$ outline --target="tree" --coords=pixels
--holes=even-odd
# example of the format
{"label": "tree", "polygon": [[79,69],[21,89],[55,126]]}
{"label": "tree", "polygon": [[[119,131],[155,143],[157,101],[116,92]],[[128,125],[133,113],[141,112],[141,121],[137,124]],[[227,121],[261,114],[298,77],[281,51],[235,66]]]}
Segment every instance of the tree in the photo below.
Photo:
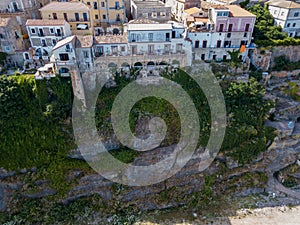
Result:
{"label": "tree", "polygon": [[230,59],[228,63],[230,67],[235,69],[234,74],[238,73],[237,72],[238,67],[242,65],[242,62],[239,57],[239,53],[240,53],[239,49],[237,49],[232,51],[228,51],[226,52],[230,55]]}

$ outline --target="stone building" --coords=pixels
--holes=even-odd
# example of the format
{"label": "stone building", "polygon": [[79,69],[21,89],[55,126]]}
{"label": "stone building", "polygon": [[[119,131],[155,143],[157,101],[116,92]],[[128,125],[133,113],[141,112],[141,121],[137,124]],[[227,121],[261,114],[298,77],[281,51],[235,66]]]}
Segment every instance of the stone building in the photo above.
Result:
{"label": "stone building", "polygon": [[166,0],[166,6],[171,6],[171,11],[174,17],[177,21],[182,22],[181,20],[183,12],[188,9],[194,7],[200,8],[201,7],[201,3],[200,0]]}
{"label": "stone building", "polygon": [[21,29],[15,17],[4,18],[0,17],[0,51],[8,54],[7,61],[8,62],[6,62],[8,66],[18,66],[22,65],[22,54],[20,54],[24,49],[23,37],[22,37],[21,33]]}

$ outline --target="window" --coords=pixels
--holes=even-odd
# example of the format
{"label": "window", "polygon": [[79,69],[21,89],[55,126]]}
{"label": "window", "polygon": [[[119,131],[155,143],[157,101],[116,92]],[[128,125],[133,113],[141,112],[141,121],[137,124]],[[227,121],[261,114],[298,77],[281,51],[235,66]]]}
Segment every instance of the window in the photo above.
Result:
{"label": "window", "polygon": [[101,7],[105,7],[105,2],[101,2]]}
{"label": "window", "polygon": [[205,60],[205,54],[201,54],[201,60]]}
{"label": "window", "polygon": [[217,55],[213,55],[213,60],[216,60]]}
{"label": "window", "polygon": [[226,47],[230,47],[231,45],[231,41],[225,41],[224,44],[225,49]]}
{"label": "window", "polygon": [[41,41],[43,47],[46,47],[47,45],[46,46],[46,42],[43,38]]}
{"label": "window", "polygon": [[222,12],[217,12],[217,16],[222,16]]}
{"label": "window", "polygon": [[148,39],[150,42],[153,41],[153,33],[148,33]]}
{"label": "window", "polygon": [[160,12],[160,17],[166,17],[166,13],[164,12]]}
{"label": "window", "polygon": [[120,2],[115,2],[115,9],[119,9],[120,8],[119,3]]}
{"label": "window", "polygon": [[59,57],[61,61],[68,61],[69,59],[69,55],[65,53],[61,53],[63,54],[59,54]]}
{"label": "window", "polygon": [[64,18],[67,22],[68,20],[68,18],[67,13],[63,13]]}
{"label": "window", "polygon": [[87,2],[87,5],[91,5],[90,2]]}
{"label": "window", "polygon": [[98,20],[99,18],[99,17],[96,13],[95,15],[95,19]]}
{"label": "window", "polygon": [[149,54],[153,54],[154,52],[154,45],[148,45],[148,52]]}
{"label": "window", "polygon": [[243,37],[247,37],[247,33],[245,32]]}
{"label": "window", "polygon": [[296,23],[293,23],[292,27],[295,27],[296,25]]}
{"label": "window", "polygon": [[142,16],[144,18],[148,18],[148,13],[143,13]]}
{"label": "window", "polygon": [[220,48],[221,46],[221,42],[223,41],[219,40],[217,42],[217,48]]}
{"label": "window", "polygon": [[20,36],[18,32],[19,31],[15,31],[15,38],[18,39],[20,38]]}
{"label": "window", "polygon": [[83,17],[84,21],[88,21],[87,13],[83,13]]}
{"label": "window", "polygon": [[195,48],[199,48],[199,45],[200,43],[198,39],[196,42],[195,40]]}
{"label": "window", "polygon": [[56,44],[56,40],[54,39],[52,39],[52,45],[55,46]]}
{"label": "window", "polygon": [[181,52],[182,50],[182,44],[176,44],[176,52]]}
{"label": "window", "polygon": [[84,58],[87,58],[85,59],[89,58],[89,54],[88,51],[83,51]]}
{"label": "window", "polygon": [[99,8],[98,7],[97,2],[94,2],[93,5],[93,7],[95,10]]}
{"label": "window", "polygon": [[121,51],[124,52],[125,52],[125,46],[121,46]]}
{"label": "window", "polygon": [[104,14],[103,13],[102,17],[105,21],[106,18],[106,15]]}
{"label": "window", "polygon": [[36,32],[36,31],[33,27],[31,30],[32,35],[33,34],[37,33]]}
{"label": "window", "polygon": [[248,32],[250,27],[250,24],[246,24],[245,29],[246,32]]}
{"label": "window", "polygon": [[75,20],[78,21],[79,21],[79,13],[75,13]]}
{"label": "window", "polygon": [[205,48],[207,47],[207,41],[205,40],[204,39],[202,47]]}
{"label": "window", "polygon": [[0,34],[0,39],[3,39],[3,34]]}
{"label": "window", "polygon": [[114,52],[116,54],[118,51],[118,47],[116,46],[111,46],[111,50],[113,54]]}
{"label": "window", "polygon": [[299,16],[299,12],[295,12],[294,15],[294,17],[298,17]]}
{"label": "window", "polygon": [[54,33],[54,29],[52,28],[50,28],[50,33],[53,34]]}
{"label": "window", "polygon": [[136,41],[136,34],[131,34],[131,41],[134,42]]}
{"label": "window", "polygon": [[53,18],[53,19],[57,19],[57,14],[55,13],[52,14]]}
{"label": "window", "polygon": [[288,22],[287,27],[290,27],[290,23],[289,24]]}
{"label": "window", "polygon": [[219,28],[219,32],[223,32],[224,24],[220,24]]}
{"label": "window", "polygon": [[233,27],[233,24],[229,24],[228,31],[229,32],[231,32]]}
{"label": "window", "polygon": [[227,33],[227,38],[230,38],[231,37],[231,33]]}
{"label": "window", "polygon": [[281,16],[285,15],[284,14],[284,12],[281,12]]}
{"label": "window", "polygon": [[152,15],[150,15],[154,18],[156,18],[157,17],[157,13],[156,12],[152,12]]}

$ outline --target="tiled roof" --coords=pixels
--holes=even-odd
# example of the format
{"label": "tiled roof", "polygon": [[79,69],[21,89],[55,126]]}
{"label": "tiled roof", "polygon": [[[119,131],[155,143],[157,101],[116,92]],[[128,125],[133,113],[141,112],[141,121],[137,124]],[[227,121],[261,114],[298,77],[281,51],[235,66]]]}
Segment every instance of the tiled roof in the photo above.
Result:
{"label": "tiled roof", "polygon": [[53,48],[53,50],[55,50],[73,41],[76,36],[74,35],[69,37],[68,37],[62,40],[57,42],[57,43]]}
{"label": "tiled roof", "polygon": [[229,6],[219,5],[212,5],[211,7],[215,9],[219,9],[223,10],[228,9],[227,7]]}
{"label": "tiled roof", "polygon": [[270,1],[266,3],[271,6],[276,6],[282,8],[300,8],[300,4],[298,3],[297,3],[290,1]]}
{"label": "tiled roof", "polygon": [[120,43],[128,43],[127,34],[123,34],[125,35],[107,35],[95,36],[95,42],[98,44],[112,44],[117,43],[115,44]]}
{"label": "tiled roof", "polygon": [[28,19],[26,23],[26,26],[62,26],[67,22],[64,20],[52,20],[32,19]]}
{"label": "tiled roof", "polygon": [[225,6],[230,10],[230,16],[233,17],[256,17],[255,15],[244,9],[236,5],[229,5]]}
{"label": "tiled roof", "polygon": [[193,14],[201,11],[202,10],[196,7],[192,7],[194,8],[191,8],[183,11],[186,13],[190,15],[191,14]]}
{"label": "tiled roof", "polygon": [[41,8],[40,11],[52,11],[56,12],[61,11],[86,11],[90,9],[91,8],[87,5],[83,3],[79,2],[50,2],[50,3]]}
{"label": "tiled roof", "polygon": [[12,18],[4,18],[0,17],[0,27],[4,27],[8,25],[8,24],[11,19]]}
{"label": "tiled roof", "polygon": [[76,47],[81,48],[88,48],[92,47],[93,43],[93,36],[91,35],[80,36],[78,35],[76,39]]}

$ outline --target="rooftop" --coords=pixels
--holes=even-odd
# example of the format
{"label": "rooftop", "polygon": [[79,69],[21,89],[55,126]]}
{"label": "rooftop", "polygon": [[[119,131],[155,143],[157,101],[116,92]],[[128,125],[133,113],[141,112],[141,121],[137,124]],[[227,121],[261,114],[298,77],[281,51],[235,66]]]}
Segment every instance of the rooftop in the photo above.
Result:
{"label": "rooftop", "polygon": [[218,10],[219,9],[224,10],[228,10],[228,6],[222,5],[211,5],[211,7]]}
{"label": "rooftop", "polygon": [[163,2],[159,1],[135,1],[133,0],[134,4],[139,7],[156,8],[166,7]]}
{"label": "rooftop", "polygon": [[194,8],[190,8],[186,10],[184,10],[184,12],[190,15],[191,14],[193,14],[201,11],[202,10],[196,7],[192,7]]}
{"label": "rooftop", "polygon": [[12,18],[4,18],[0,17],[0,27],[4,27],[8,25],[8,24],[11,19]]}
{"label": "rooftop", "polygon": [[52,11],[56,12],[61,11],[86,11],[90,9],[91,8],[87,5],[83,3],[79,2],[50,2],[50,3],[46,5],[40,9],[38,10],[43,11]]}
{"label": "rooftop", "polygon": [[255,15],[244,9],[239,6],[235,5],[228,5],[226,6],[230,11],[230,16],[233,17],[256,17]]}
{"label": "rooftop", "polygon": [[129,24],[158,24],[158,22],[145,18],[137,18],[139,19],[132,20],[127,23]]}
{"label": "rooftop", "polygon": [[282,8],[286,8],[290,9],[295,8],[300,8],[300,4],[298,3],[297,3],[290,1],[270,1],[266,3],[269,5],[274,6],[276,6]]}
{"label": "rooftop", "polygon": [[147,19],[143,18],[138,18],[140,19],[133,20],[128,23],[128,31],[136,31],[141,30],[139,31],[146,30],[168,30],[172,29],[172,24],[170,23],[159,23],[152,20]]}
{"label": "rooftop", "polygon": [[128,43],[127,35],[125,34],[123,35],[109,35],[95,36],[95,42],[98,44],[113,44]]}
{"label": "rooftop", "polygon": [[84,36],[75,36],[77,37],[76,42],[76,47],[79,48],[88,48],[92,47],[93,43],[93,36],[91,35],[86,35]]}
{"label": "rooftop", "polygon": [[53,51],[69,43],[73,41],[76,36],[74,35],[69,37],[68,37],[62,40],[57,42],[57,44],[53,47]]}
{"label": "rooftop", "polygon": [[32,19],[28,19],[26,23],[26,26],[62,26],[67,22],[64,20],[52,20]]}

